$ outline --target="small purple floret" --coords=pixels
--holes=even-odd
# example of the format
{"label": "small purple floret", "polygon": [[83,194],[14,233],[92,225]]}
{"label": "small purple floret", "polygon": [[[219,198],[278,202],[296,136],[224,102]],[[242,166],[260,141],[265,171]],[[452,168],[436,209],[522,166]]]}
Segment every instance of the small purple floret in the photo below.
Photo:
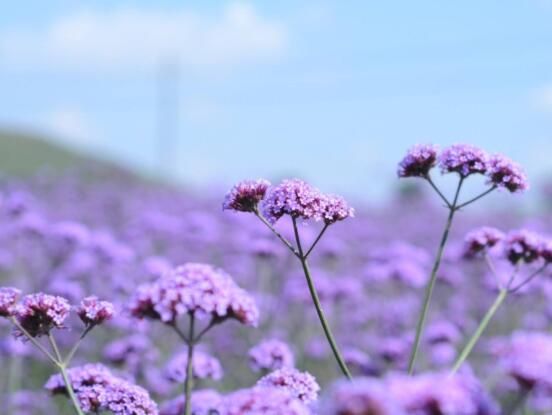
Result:
{"label": "small purple floret", "polygon": [[472,174],[485,174],[487,171],[489,156],[485,151],[475,146],[467,144],[456,144],[444,149],[440,155],[439,162],[442,172],[445,173],[455,172],[464,178]]}
{"label": "small purple floret", "polygon": [[[16,312],[16,316],[19,323],[32,337],[37,337],[48,334],[52,328],[62,328],[64,322],[69,315],[71,308],[69,301],[62,297],[49,295],[41,293],[26,295],[18,306]],[[24,333],[16,333],[19,338]]]}
{"label": "small purple floret", "polygon": [[270,185],[269,181],[262,179],[253,181],[249,180],[240,182],[233,187],[226,195],[223,204],[223,210],[232,210],[242,212],[253,212],[256,210],[259,203],[264,197]]}
{"label": "small purple floret", "polygon": [[10,317],[14,315],[16,311],[16,304],[21,294],[21,291],[15,288],[9,287],[0,287],[0,317]]}
{"label": "small purple floret", "polygon": [[397,173],[399,178],[414,177],[420,177],[424,178],[427,177],[430,171],[437,163],[438,151],[438,147],[433,145],[426,145],[420,144],[410,148],[407,154],[399,164]]}

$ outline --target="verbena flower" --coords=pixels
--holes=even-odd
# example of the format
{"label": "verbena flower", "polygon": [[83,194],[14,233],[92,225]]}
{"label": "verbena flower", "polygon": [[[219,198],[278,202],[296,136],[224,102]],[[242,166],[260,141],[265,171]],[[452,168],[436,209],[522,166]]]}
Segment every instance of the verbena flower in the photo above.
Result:
{"label": "verbena flower", "polygon": [[260,415],[264,414],[269,415],[311,415],[310,409],[298,399],[289,394],[286,390],[270,387],[255,387],[253,388],[240,390],[224,397],[222,407],[221,413],[225,415]]}
{"label": "verbena flower", "polygon": [[511,231],[506,236],[504,242],[504,252],[507,259],[513,264],[517,264],[521,262],[527,263],[531,263],[539,259],[543,242],[543,238],[538,234],[528,230],[523,229],[521,230]]}
{"label": "verbena flower", "polygon": [[253,370],[258,371],[268,370],[270,371],[283,368],[284,367],[294,367],[294,356],[289,346],[284,342],[274,339],[272,339],[263,341],[249,350],[249,363]]}
{"label": "verbena flower", "polygon": [[263,179],[259,179],[254,181],[250,180],[240,182],[233,187],[226,195],[223,204],[223,210],[232,210],[242,212],[252,212],[256,210],[259,203],[264,197],[271,183]]}
{"label": "verbena flower", "polygon": [[306,372],[301,372],[293,368],[283,368],[274,371],[271,373],[263,377],[257,382],[257,386],[264,387],[268,387],[281,388],[285,390],[305,404],[313,403],[317,400],[320,387],[313,376]]}
{"label": "verbena flower", "polygon": [[192,313],[199,318],[209,317],[218,319],[234,318],[244,324],[256,326],[258,322],[259,312],[252,297],[247,292],[240,288],[226,272],[206,264],[189,263],[176,268],[152,284],[140,287],[130,306],[131,313],[137,317],[145,317],[159,319],[166,323],[172,323],[180,316]]}
{"label": "verbena flower", "polygon": [[397,173],[400,178],[413,177],[420,177],[424,178],[427,177],[430,171],[437,163],[438,151],[438,147],[433,145],[419,144],[409,149],[406,155],[399,164]]}
{"label": "verbena flower", "polygon": [[529,188],[528,180],[526,175],[519,165],[503,155],[498,154],[491,156],[488,162],[487,174],[489,178],[488,183],[507,190],[513,193],[522,192]]}
{"label": "verbena flower", "polygon": [[472,230],[466,235],[465,240],[464,255],[469,258],[474,257],[486,250],[492,248],[504,239],[504,233],[495,228],[485,226]]}
{"label": "verbena flower", "polygon": [[13,316],[16,311],[16,304],[21,294],[21,291],[15,288],[9,287],[0,287],[0,317],[9,317]]}
{"label": "verbena flower", "polygon": [[[216,391],[209,389],[205,389],[192,392],[191,407],[192,415],[210,415],[222,413],[222,403],[223,397]],[[160,411],[160,415],[182,415],[184,412],[185,400],[185,396],[180,396],[167,402],[162,405]]]}
{"label": "verbena flower", "polygon": [[[48,334],[52,328],[62,328],[64,322],[69,315],[71,307],[68,301],[62,297],[49,295],[40,293],[25,296],[17,307],[16,312],[16,317],[20,325],[33,337],[37,337]],[[18,337],[23,333],[17,333]]]}
{"label": "verbena flower", "polygon": [[[205,379],[209,378],[215,380],[220,380],[223,375],[222,367],[218,359],[211,355],[200,350],[196,350],[193,355],[192,364],[193,377],[197,379]],[[175,355],[168,363],[166,367],[166,376],[172,381],[182,383],[185,381],[187,375],[186,372],[188,359],[187,352],[182,352]]]}
{"label": "verbena flower", "polygon": [[344,199],[340,197],[323,194],[320,190],[301,180],[297,179],[291,179],[285,180],[277,186],[273,187],[268,191],[266,196],[261,205],[264,216],[273,223],[285,215],[304,220],[324,221],[327,225],[354,215],[354,210],[348,206]]}
{"label": "verbena flower", "polygon": [[[151,399],[148,392],[144,389],[112,374],[107,368],[99,364],[90,364],[80,367],[69,369],[68,375],[76,396],[83,411],[90,413],[99,413],[105,411],[118,415],[140,414],[145,415],[158,415],[157,404]],[[53,376],[47,381],[45,388],[53,394],[68,394],[62,376],[58,374]]]}
{"label": "verbena flower", "polygon": [[455,144],[444,149],[439,158],[439,162],[441,170],[444,173],[456,172],[462,177],[466,177],[472,174],[484,174],[487,172],[489,156],[485,151],[475,146],[467,144]]}
{"label": "verbena flower", "polygon": [[91,296],[82,300],[77,310],[77,313],[83,323],[88,327],[92,327],[103,323],[111,319],[115,312],[114,305],[106,301],[100,301],[96,296]]}

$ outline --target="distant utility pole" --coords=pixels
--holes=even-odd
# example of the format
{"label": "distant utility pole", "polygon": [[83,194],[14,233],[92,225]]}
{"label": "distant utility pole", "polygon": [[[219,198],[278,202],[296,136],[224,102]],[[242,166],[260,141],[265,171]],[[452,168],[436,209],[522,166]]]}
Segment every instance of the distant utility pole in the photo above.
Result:
{"label": "distant utility pole", "polygon": [[178,151],[179,119],[179,97],[180,75],[180,66],[177,59],[167,59],[159,64],[157,79],[157,146],[157,164],[156,171],[157,175],[166,179],[171,179],[174,172],[174,166],[177,161],[176,155]]}

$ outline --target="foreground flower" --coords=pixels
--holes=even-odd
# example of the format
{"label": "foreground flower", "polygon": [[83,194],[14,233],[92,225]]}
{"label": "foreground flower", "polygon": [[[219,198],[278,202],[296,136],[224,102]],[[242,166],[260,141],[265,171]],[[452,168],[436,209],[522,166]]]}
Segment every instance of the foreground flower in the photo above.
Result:
{"label": "foreground flower", "polygon": [[314,402],[317,400],[320,387],[313,376],[306,372],[301,372],[293,368],[281,368],[263,377],[257,382],[257,386],[264,387],[282,388],[305,404],[309,404]]}
{"label": "foreground flower", "polygon": [[[99,364],[91,364],[80,367],[69,369],[68,376],[83,411],[90,413],[99,413],[103,411],[108,411],[116,415],[127,415],[131,414],[154,415],[158,414],[157,406],[146,390],[125,380],[115,376],[105,367]],[[44,386],[53,394],[68,394],[61,375],[53,375]]]}
{"label": "foreground flower", "polygon": [[15,288],[9,287],[0,287],[0,317],[9,317],[13,316],[16,311],[16,307],[15,306],[21,294],[21,291]]}
{"label": "foreground flower", "polygon": [[519,165],[503,155],[498,154],[492,156],[488,162],[488,169],[487,174],[489,178],[489,183],[499,188],[503,188],[513,193],[523,192],[529,188],[529,184],[525,174]]}
{"label": "foreground flower", "polygon": [[240,212],[255,212],[259,203],[264,197],[270,185],[269,181],[262,179],[254,181],[250,180],[240,182],[233,187],[226,195],[223,205],[223,210],[232,210]]}
{"label": "foreground flower", "polygon": [[77,313],[83,323],[88,327],[92,327],[103,323],[111,319],[114,314],[114,305],[106,301],[101,301],[95,296],[85,298],[81,301],[80,305],[77,309]]}
{"label": "foreground flower", "polygon": [[397,173],[400,178],[413,177],[420,177],[424,178],[428,177],[430,170],[437,164],[437,154],[438,150],[437,146],[431,145],[416,145],[409,150],[403,160],[399,164]]}
{"label": "foreground flower", "polygon": [[444,149],[440,156],[439,162],[442,172],[445,173],[455,172],[464,178],[472,174],[485,174],[487,171],[487,167],[489,156],[485,151],[475,146],[467,144],[456,144]]}
{"label": "foreground flower", "polygon": [[294,358],[293,353],[287,344],[278,340],[272,339],[270,340],[266,340],[253,347],[249,352],[249,358],[250,366],[256,371],[268,371],[280,369],[286,367],[294,367]]}
{"label": "foreground flower", "polygon": [[505,255],[512,264],[515,265],[522,262],[527,263],[531,263],[539,259],[543,240],[541,236],[533,232],[523,229],[522,230],[509,232],[505,239]]}
{"label": "foreground flower", "polygon": [[[19,323],[31,337],[39,337],[44,335],[48,335],[53,328],[62,328],[64,322],[69,315],[71,307],[68,301],[64,298],[40,293],[25,296],[16,311],[16,317]],[[22,336],[22,333],[17,334]]]}

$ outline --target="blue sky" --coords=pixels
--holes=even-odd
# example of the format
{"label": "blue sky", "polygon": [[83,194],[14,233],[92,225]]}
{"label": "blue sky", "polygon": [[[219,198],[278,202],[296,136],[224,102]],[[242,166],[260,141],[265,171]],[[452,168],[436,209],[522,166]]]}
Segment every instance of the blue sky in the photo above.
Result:
{"label": "blue sky", "polygon": [[[0,15],[0,125],[43,132],[64,144],[114,159],[149,173],[159,170],[182,182],[197,185],[216,181],[226,185],[243,178],[294,176],[310,179],[326,190],[379,198],[395,183],[396,163],[408,147],[420,141],[437,143],[470,142],[494,152],[502,152],[525,165],[534,182],[552,170],[552,0],[511,1],[415,2],[317,1],[239,2],[99,1],[34,1],[6,3]],[[179,103],[163,116],[178,123],[173,135],[179,142],[167,153],[159,153],[159,78],[168,65],[179,81],[165,83]]]}

